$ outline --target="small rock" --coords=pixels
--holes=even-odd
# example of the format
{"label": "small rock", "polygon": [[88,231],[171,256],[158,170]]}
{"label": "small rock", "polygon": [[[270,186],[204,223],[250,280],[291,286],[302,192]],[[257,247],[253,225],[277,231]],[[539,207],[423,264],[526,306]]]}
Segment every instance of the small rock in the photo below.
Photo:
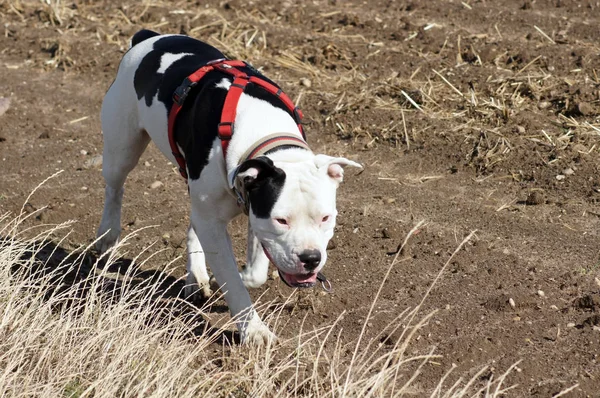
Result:
{"label": "small rock", "polygon": [[150,186],[151,189],[157,189],[163,186],[164,184],[160,181],[156,180],[158,181],[154,181]]}
{"label": "small rock", "polygon": [[280,278],[279,272],[277,270],[273,270],[271,274],[271,278],[272,280],[276,280]]}
{"label": "small rock", "polygon": [[34,212],[37,210],[36,207],[31,204],[31,203],[28,202],[24,204],[23,209],[27,214]]}
{"label": "small rock", "polygon": [[152,165],[147,161],[145,161],[144,164],[145,167],[149,167]]}
{"label": "small rock", "polygon": [[166,233],[162,235],[162,240],[163,238],[164,243],[168,243],[171,237],[169,233]]}
{"label": "small rock", "polygon": [[80,152],[80,154],[84,156],[88,154],[89,153],[85,150],[83,148]]}
{"label": "small rock", "polygon": [[102,165],[103,159],[102,155],[98,155],[87,159],[84,163],[84,168],[87,169],[99,167]]}
{"label": "small rock", "polygon": [[397,200],[394,198],[386,198],[385,201],[387,204],[391,204],[395,202]]}
{"label": "small rock", "polygon": [[45,131],[46,132],[42,132],[38,137],[40,139],[49,139],[50,137],[49,132]]}
{"label": "small rock", "polygon": [[301,78],[300,80],[300,84],[308,88],[310,88],[312,85],[312,83],[310,79],[306,78]]}
{"label": "small rock", "polygon": [[556,179],[560,181],[565,179],[565,175],[560,174],[556,176]]}
{"label": "small rock", "polygon": [[527,131],[526,130],[523,126],[518,125],[517,124],[516,129],[519,134],[523,134]]}
{"label": "small rock", "polygon": [[550,308],[551,309],[557,311],[560,309],[555,305],[551,305]]}
{"label": "small rock", "polygon": [[581,115],[586,116],[594,115],[595,113],[594,109],[592,105],[586,102],[580,102],[577,107],[577,109]]}
{"label": "small rock", "polygon": [[538,108],[541,109],[546,109],[551,106],[551,103],[547,101],[543,101],[539,103],[538,104]]}
{"label": "small rock", "polygon": [[36,216],[36,220],[43,222],[47,221],[48,217],[47,211],[44,209],[45,210],[41,210]]}
{"label": "small rock", "polygon": [[582,310],[592,311],[596,311],[600,309],[600,294],[589,294],[575,299],[573,303],[573,307]]}
{"label": "small rock", "polygon": [[572,322],[568,322],[570,323],[567,323],[566,327],[568,328],[572,328],[576,326],[576,324]]}
{"label": "small rock", "polygon": [[8,98],[0,97],[0,116],[2,116],[10,107],[10,102],[11,102],[10,98]]}
{"label": "small rock", "polygon": [[509,298],[509,302],[508,300],[510,306],[513,308],[517,307],[516,306],[516,304],[513,298]]}
{"label": "small rock", "polygon": [[567,169],[563,170],[563,174],[569,176],[567,175],[571,175],[574,174],[574,170],[571,168],[565,168]]}
{"label": "small rock", "polygon": [[544,298],[545,296],[545,292],[541,290],[538,290],[537,293],[540,297]]}
{"label": "small rock", "polygon": [[390,239],[390,236],[388,228],[383,228],[381,232],[382,232],[382,238],[385,239]]}
{"label": "small rock", "polygon": [[539,190],[532,190],[528,195],[525,201],[525,204],[530,206],[543,204],[547,202],[546,201],[545,196],[543,192]]}
{"label": "small rock", "polygon": [[84,186],[83,185],[80,189],[83,191],[88,191],[88,187]]}

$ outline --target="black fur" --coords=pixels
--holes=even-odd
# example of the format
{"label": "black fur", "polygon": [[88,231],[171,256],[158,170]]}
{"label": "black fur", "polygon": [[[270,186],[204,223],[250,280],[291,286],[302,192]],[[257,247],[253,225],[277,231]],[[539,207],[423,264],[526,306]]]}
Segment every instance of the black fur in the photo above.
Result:
{"label": "black fur", "polygon": [[285,172],[281,169],[275,166],[271,159],[264,156],[248,160],[242,163],[239,168],[238,173],[241,173],[251,168],[257,168],[259,172],[256,178],[247,177],[244,181],[244,187],[248,193],[248,197],[252,211],[257,218],[269,218],[273,208],[279,197],[286,178]]}
{"label": "black fur", "polygon": [[[158,39],[153,45],[153,49],[144,57],[135,73],[134,86],[138,100],[144,98],[146,106],[150,106],[158,93],[158,100],[163,103],[169,113],[173,104],[172,94],[185,78],[210,61],[226,57],[225,55],[210,45],[186,36],[175,35]],[[208,156],[214,141],[217,137],[217,129],[226,94],[225,90],[214,86],[225,77],[231,80],[230,76],[214,70],[207,74],[190,92],[177,118],[175,129],[175,139],[181,148],[186,159],[190,179],[197,180],[208,161]],[[245,94],[267,101],[273,106],[284,110],[294,117],[281,100],[261,87],[251,83],[246,87]],[[191,53],[171,64],[163,73],[158,73],[162,56],[167,53]],[[148,38],[155,36],[154,32],[143,30],[135,34],[132,40],[136,44]],[[278,87],[275,83],[268,79],[250,66],[241,69],[250,76],[257,76]]]}
{"label": "black fur", "polygon": [[131,40],[131,45],[132,47],[149,38],[159,35],[159,33],[152,31],[144,29],[134,34],[134,35]]}

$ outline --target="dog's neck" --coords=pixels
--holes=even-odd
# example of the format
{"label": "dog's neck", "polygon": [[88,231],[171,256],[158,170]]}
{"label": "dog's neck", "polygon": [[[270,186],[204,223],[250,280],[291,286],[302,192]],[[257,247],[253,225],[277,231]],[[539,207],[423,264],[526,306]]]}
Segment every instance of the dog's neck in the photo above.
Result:
{"label": "dog's neck", "polygon": [[[248,95],[242,95],[238,104],[237,114],[234,125],[234,133],[228,148],[226,163],[228,173],[235,169],[240,163],[251,148],[266,137],[275,134],[283,134],[303,138],[292,116],[287,112],[274,106],[268,102]],[[302,152],[313,153],[305,149],[293,150],[293,152],[302,151]],[[271,149],[271,153],[274,157],[279,151]],[[291,153],[293,149],[281,151],[282,152]]]}

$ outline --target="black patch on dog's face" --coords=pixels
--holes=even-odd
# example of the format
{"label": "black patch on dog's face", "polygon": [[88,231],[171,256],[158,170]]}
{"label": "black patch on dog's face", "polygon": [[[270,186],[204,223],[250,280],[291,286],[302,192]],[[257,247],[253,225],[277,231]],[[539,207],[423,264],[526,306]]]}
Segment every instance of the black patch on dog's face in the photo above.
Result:
{"label": "black patch on dog's face", "polygon": [[287,176],[283,170],[275,166],[271,160],[267,157],[262,156],[257,158],[245,161],[240,167],[238,172],[241,173],[251,168],[258,168],[258,174],[255,179],[247,177],[243,182],[244,187],[248,193],[248,197],[252,211],[257,218],[270,218],[272,210],[280,195]]}

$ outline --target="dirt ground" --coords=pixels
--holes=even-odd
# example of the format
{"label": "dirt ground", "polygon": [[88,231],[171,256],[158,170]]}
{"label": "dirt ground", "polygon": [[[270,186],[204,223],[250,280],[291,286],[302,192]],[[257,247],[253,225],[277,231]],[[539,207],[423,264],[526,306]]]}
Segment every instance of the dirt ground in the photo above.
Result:
{"label": "dirt ground", "polygon": [[[599,396],[600,392],[600,138],[600,3],[594,0],[420,1],[254,1],[246,0],[189,2],[129,1],[75,1],[71,2],[0,0],[0,97],[10,98],[10,107],[0,118],[0,211],[17,213],[34,187],[58,170],[65,170],[42,187],[27,203],[26,211],[47,207],[28,221],[31,227],[77,220],[62,246],[69,251],[92,242],[102,209],[103,191],[99,160],[102,149],[99,116],[101,102],[132,34],[142,27],[166,33],[186,33],[217,46],[232,57],[246,59],[282,85],[304,111],[309,142],[316,152],[347,156],[366,165],[363,172],[348,171],[338,199],[339,220],[325,273],[335,286],[332,295],[317,289],[302,292],[279,334],[292,336],[306,316],[305,327],[319,327],[347,311],[341,323],[346,341],[356,338],[397,246],[420,220],[427,222],[410,240],[384,287],[366,334],[373,337],[403,309],[417,305],[452,252],[471,231],[477,230],[475,237],[457,254],[425,302],[421,314],[438,311],[412,346],[413,353],[427,353],[433,346],[442,357],[424,367],[425,380],[437,380],[455,363],[459,372],[476,373],[484,364],[491,367],[481,378],[496,377],[516,361],[521,361],[507,380],[518,385],[509,395],[549,397],[577,384],[569,396]],[[184,274],[184,236],[188,222],[186,188],[176,171],[152,145],[127,182],[123,217],[124,233],[145,228],[130,241],[128,257],[151,245],[149,266],[162,267],[172,261]],[[291,291],[275,278],[251,295],[274,299],[286,297]],[[231,231],[241,265],[244,251],[244,222],[236,219]]]}

